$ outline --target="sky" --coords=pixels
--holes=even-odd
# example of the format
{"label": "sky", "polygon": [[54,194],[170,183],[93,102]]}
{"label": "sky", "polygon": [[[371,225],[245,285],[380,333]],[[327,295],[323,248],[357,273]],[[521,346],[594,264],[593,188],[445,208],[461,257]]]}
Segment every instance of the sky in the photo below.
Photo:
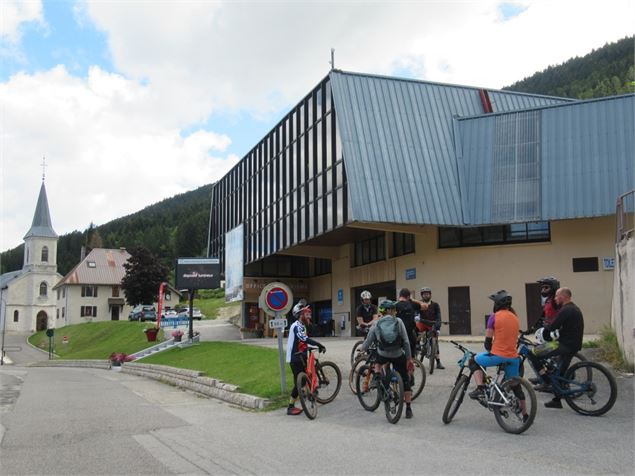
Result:
{"label": "sky", "polygon": [[258,1],[162,0],[80,1],[0,0],[0,252],[18,246],[30,227],[44,171],[53,228],[60,235],[125,216],[164,199],[218,180],[245,155],[306,93],[328,74],[331,48],[335,49],[336,69],[497,89],[634,33],[635,0],[437,1]]}

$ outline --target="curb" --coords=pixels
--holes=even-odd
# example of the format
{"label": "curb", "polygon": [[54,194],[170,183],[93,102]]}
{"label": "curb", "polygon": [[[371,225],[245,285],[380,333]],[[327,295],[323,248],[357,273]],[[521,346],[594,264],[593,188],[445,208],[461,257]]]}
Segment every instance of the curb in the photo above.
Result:
{"label": "curb", "polygon": [[111,369],[111,362],[108,360],[51,360],[49,361],[42,361],[29,364],[29,367],[70,367],[89,368],[93,368],[109,370]]}
{"label": "curb", "polygon": [[153,379],[195,392],[205,396],[218,399],[248,409],[263,409],[270,403],[267,399],[237,392],[238,386],[224,383],[217,379],[204,376],[203,372],[161,365],[137,363],[123,363],[121,372]]}

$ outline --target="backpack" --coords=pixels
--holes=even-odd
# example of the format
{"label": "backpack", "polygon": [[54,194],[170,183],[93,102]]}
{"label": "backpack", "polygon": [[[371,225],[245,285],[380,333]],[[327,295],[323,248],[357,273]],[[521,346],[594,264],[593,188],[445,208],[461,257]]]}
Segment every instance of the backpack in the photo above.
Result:
{"label": "backpack", "polygon": [[375,324],[379,347],[380,349],[386,351],[395,350],[402,347],[402,339],[399,328],[399,323],[397,318],[382,318]]}
{"label": "backpack", "polygon": [[408,301],[399,301],[396,305],[397,313],[397,317],[403,321],[407,331],[410,332],[415,326],[415,309],[412,303]]}

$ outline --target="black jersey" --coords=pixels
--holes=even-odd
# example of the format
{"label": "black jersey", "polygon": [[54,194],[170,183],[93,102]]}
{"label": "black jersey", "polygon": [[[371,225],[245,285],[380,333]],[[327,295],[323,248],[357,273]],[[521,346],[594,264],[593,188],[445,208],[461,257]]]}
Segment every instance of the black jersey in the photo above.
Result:
{"label": "black jersey", "polygon": [[371,304],[367,307],[362,304],[357,307],[356,312],[356,317],[361,317],[365,323],[372,322],[373,316],[377,314],[377,307]]}

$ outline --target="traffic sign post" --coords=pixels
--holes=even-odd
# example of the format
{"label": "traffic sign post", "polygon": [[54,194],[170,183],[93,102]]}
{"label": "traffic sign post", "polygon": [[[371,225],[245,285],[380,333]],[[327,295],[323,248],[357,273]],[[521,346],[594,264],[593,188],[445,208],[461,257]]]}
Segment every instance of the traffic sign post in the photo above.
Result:
{"label": "traffic sign post", "polygon": [[48,336],[49,340],[48,357],[50,361],[53,357],[53,342],[54,330],[53,328],[49,328],[48,330],[47,328],[46,335]]}
{"label": "traffic sign post", "polygon": [[276,330],[277,335],[279,359],[281,378],[281,393],[286,392],[286,376],[283,353],[283,344],[282,339],[287,323],[287,319],[283,317],[292,308],[293,296],[291,290],[284,283],[274,282],[265,286],[260,294],[259,301],[260,308],[268,315],[275,318],[269,321],[269,327]]}

